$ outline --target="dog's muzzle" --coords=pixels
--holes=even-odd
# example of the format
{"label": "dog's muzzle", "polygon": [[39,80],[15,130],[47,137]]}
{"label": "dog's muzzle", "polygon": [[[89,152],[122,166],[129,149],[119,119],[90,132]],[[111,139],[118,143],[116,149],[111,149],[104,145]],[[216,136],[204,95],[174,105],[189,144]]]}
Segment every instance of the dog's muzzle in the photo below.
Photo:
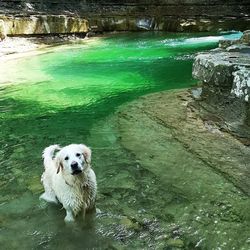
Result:
{"label": "dog's muzzle", "polygon": [[72,171],[72,175],[76,175],[82,172],[82,171],[79,167],[78,163],[76,162],[72,162],[71,167]]}
{"label": "dog's muzzle", "polygon": [[72,173],[72,175],[76,175],[82,173],[82,170],[78,169],[76,171],[75,169]]}

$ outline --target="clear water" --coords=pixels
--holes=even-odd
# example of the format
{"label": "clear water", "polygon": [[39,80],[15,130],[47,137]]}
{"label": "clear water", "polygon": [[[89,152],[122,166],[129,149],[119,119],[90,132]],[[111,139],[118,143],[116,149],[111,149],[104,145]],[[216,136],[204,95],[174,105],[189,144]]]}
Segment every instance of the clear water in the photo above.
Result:
{"label": "clear water", "polygon": [[[217,35],[193,34],[139,33],[129,33],[91,39],[80,44],[57,47],[42,55],[7,62],[1,65],[0,72],[0,168],[0,184],[1,188],[0,207],[0,223],[1,227],[0,242],[2,249],[118,249],[126,248],[161,249],[170,244],[167,240],[179,235],[177,224],[186,206],[187,200],[176,193],[175,189],[170,190],[156,180],[157,174],[138,168],[138,163],[132,153],[126,151],[119,143],[119,133],[116,128],[114,113],[120,105],[145,94],[164,90],[189,87],[195,83],[191,76],[191,71],[194,53],[214,48],[222,37],[238,38],[240,33]],[[41,156],[43,148],[54,143],[64,145],[72,143],[85,143],[93,149],[93,167],[97,175],[99,192],[97,201],[98,213],[94,215],[89,215],[85,223],[78,223],[72,226],[66,226],[63,220],[65,213],[60,207],[46,204],[38,199],[43,189],[40,183],[40,177],[43,170]],[[238,241],[231,244],[232,248],[223,245],[226,236],[218,234],[217,243],[207,242],[203,237],[202,230],[211,230],[203,222],[195,238],[195,229],[187,230],[181,242],[174,241],[175,247],[184,247],[189,250],[197,244],[197,248],[208,249],[219,247],[226,249],[237,249]],[[234,201],[245,206],[245,197],[214,173],[220,184],[230,188],[236,195]],[[232,233],[238,228],[244,239],[247,228],[236,218],[233,226]],[[189,228],[190,218],[183,222],[183,228]],[[153,186],[150,190],[142,192],[148,185]],[[173,145],[173,150],[178,153],[179,147]],[[163,167],[158,174],[166,172]],[[204,208],[210,205],[204,202]],[[244,240],[243,245],[248,244]]]}

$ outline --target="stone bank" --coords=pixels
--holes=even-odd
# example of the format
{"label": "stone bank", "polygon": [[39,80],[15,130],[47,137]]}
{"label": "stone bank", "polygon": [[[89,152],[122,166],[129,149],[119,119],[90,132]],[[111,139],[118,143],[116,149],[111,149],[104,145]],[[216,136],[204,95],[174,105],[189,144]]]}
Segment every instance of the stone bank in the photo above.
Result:
{"label": "stone bank", "polygon": [[193,76],[201,81],[202,85],[201,94],[197,99],[197,104],[201,110],[202,119],[209,119],[218,124],[222,129],[226,130],[235,135],[243,142],[248,145],[250,145],[250,79],[250,31],[245,31],[241,39],[234,41],[230,41],[228,40],[220,42],[220,48],[214,50],[209,52],[199,54],[196,58],[193,67]]}

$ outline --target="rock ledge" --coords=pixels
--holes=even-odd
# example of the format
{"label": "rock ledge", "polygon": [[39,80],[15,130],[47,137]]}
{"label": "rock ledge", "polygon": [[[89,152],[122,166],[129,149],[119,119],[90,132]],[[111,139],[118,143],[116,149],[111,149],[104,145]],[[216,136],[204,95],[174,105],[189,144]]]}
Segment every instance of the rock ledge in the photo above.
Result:
{"label": "rock ledge", "polygon": [[221,41],[219,48],[206,53],[198,54],[193,65],[193,77],[200,80],[202,83],[202,90],[197,103],[203,111],[203,113],[211,113],[215,118],[220,120],[221,126],[234,134],[249,146],[250,142],[250,61],[250,31],[245,31],[241,39],[233,41],[227,40]]}

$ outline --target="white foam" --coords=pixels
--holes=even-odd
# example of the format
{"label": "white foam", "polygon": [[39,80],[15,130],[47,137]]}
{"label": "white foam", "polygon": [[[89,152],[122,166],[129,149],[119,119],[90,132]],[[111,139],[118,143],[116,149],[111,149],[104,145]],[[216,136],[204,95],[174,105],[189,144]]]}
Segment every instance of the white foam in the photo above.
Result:
{"label": "white foam", "polygon": [[222,35],[214,36],[208,36],[192,38],[174,39],[167,39],[163,41],[164,44],[168,46],[173,46],[173,47],[177,46],[194,45],[203,44],[216,43],[220,41],[220,40],[231,39],[239,39],[243,33],[239,32],[238,33],[234,33]]}

